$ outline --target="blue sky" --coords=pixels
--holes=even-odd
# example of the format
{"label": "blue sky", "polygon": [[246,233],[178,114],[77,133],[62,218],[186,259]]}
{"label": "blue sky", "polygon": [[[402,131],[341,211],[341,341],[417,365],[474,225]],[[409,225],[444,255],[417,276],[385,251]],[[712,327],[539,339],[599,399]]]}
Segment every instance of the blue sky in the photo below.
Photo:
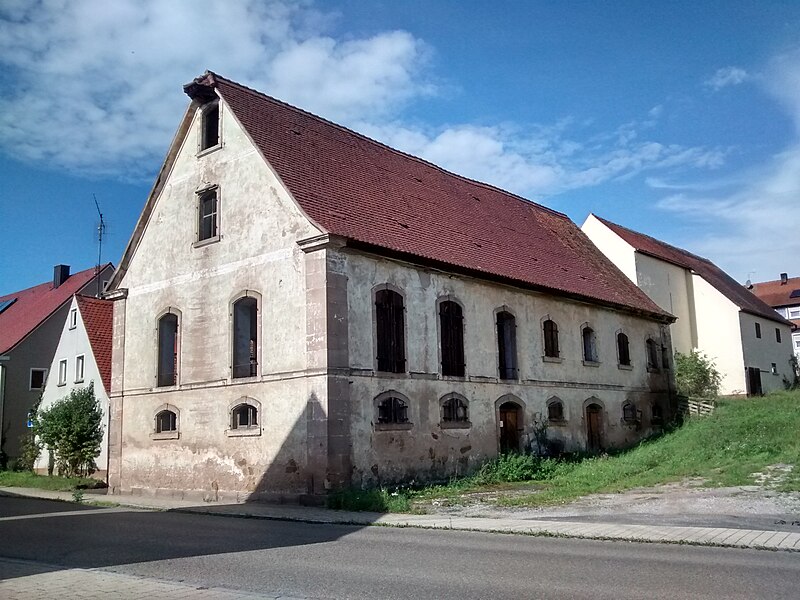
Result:
{"label": "blue sky", "polygon": [[3,0],[0,11],[0,175],[5,187],[0,207],[0,294],[49,280],[54,263],[70,263],[74,271],[92,266],[97,258],[95,194],[109,225],[103,260],[118,263],[187,102],[181,86],[208,68],[462,174],[503,187],[569,215],[580,226],[589,211],[708,257],[740,281],[776,279],[781,271],[799,275],[800,232],[800,2],[615,2],[341,1],[337,2],[138,0],[91,2]]}

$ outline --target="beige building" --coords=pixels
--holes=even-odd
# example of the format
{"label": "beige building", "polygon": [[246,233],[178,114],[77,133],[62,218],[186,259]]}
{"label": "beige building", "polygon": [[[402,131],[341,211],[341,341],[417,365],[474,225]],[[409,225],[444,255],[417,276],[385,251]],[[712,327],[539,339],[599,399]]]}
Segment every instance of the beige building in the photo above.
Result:
{"label": "beige building", "polygon": [[590,214],[581,228],[595,245],[658,305],[678,318],[672,326],[673,350],[685,353],[697,348],[714,361],[722,376],[721,393],[755,395],[783,388],[783,378],[791,378],[791,324],[709,260]]}
{"label": "beige building", "polygon": [[565,216],[488,185],[468,180],[209,72],[185,87],[191,102],[106,296],[115,300],[109,464],[111,489],[219,498],[264,498],[317,496],[337,487],[440,478],[468,472],[500,451],[601,449],[635,443],[672,416],[669,316],[620,273]]}

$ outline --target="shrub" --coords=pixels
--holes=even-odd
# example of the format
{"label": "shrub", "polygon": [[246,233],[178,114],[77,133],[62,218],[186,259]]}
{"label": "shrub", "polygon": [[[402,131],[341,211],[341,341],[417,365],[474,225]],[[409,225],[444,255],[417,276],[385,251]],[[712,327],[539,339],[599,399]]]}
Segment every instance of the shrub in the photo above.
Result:
{"label": "shrub", "polygon": [[[20,455],[14,466],[14,470],[23,471],[34,471],[35,465],[38,458],[41,453],[42,445],[33,428],[29,428],[21,437],[21,450]],[[34,404],[29,413],[29,419],[35,423],[38,411],[42,399],[43,391]]]}
{"label": "shrub", "polygon": [[480,485],[504,482],[515,482],[535,480],[545,480],[551,478],[559,467],[559,461],[554,459],[541,457],[529,454],[512,454],[503,455],[485,463],[474,477],[474,482]]}
{"label": "shrub", "polygon": [[33,432],[54,456],[58,473],[63,476],[87,476],[95,470],[94,460],[99,454],[103,436],[102,422],[103,413],[95,396],[92,384],[87,387],[74,390],[67,396],[59,400],[49,408],[37,414],[34,421]]}
{"label": "shrub", "polygon": [[721,379],[721,375],[717,370],[713,361],[697,350],[693,349],[689,354],[683,354],[677,351],[675,355],[677,389],[679,394],[690,397],[714,398],[718,395]]}

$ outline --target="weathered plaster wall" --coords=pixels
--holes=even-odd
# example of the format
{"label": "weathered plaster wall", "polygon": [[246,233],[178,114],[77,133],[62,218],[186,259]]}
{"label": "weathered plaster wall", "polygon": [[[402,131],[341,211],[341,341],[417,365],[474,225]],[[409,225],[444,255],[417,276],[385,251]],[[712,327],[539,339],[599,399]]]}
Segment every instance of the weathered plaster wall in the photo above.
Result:
{"label": "weathered plaster wall", "polygon": [[[793,376],[789,360],[792,353],[791,342],[791,331],[789,326],[785,325],[747,313],[739,312],[741,339],[745,367],[756,367],[760,369],[763,393],[784,389],[783,381],[785,377],[790,382]],[[760,324],[761,332],[761,338],[757,338],[755,334],[755,323]],[[777,343],[776,328],[780,331],[781,342]],[[776,373],[772,372],[771,364],[776,364]]]}
{"label": "weathered plaster wall", "polygon": [[693,284],[698,338],[696,347],[714,361],[717,369],[722,376],[720,391],[723,394],[742,394],[746,391],[742,337],[740,330],[739,308],[698,275],[693,275]]}
{"label": "weathered plaster wall", "polygon": [[632,281],[638,285],[636,260],[634,248],[601,222],[591,213],[580,228],[598,248]]}
{"label": "weathered plaster wall", "polygon": [[[530,439],[534,421],[546,419],[546,402],[555,395],[564,402],[566,423],[549,427],[550,439],[561,439],[569,450],[585,446],[584,406],[589,397],[604,407],[604,435],[607,446],[631,444],[649,430],[651,400],[661,402],[666,416],[668,412],[668,392],[672,370],[647,373],[645,341],[649,335],[669,345],[669,333],[656,322],[596,306],[425,269],[398,262],[350,251],[347,255],[350,363],[352,368],[350,395],[354,416],[352,427],[354,482],[364,484],[430,476],[441,477],[467,471],[499,452],[497,411],[500,398],[516,398],[524,412],[523,444]],[[387,283],[403,292],[405,298],[407,375],[375,372],[373,288]],[[463,304],[466,378],[442,377],[440,368],[437,300],[448,296]],[[516,315],[519,382],[498,381],[495,311],[502,306]],[[384,431],[376,427],[375,397],[393,389],[409,399],[411,429]],[[471,427],[464,429],[443,429],[440,423],[439,399],[453,391],[468,399]],[[542,320],[548,316],[558,323],[561,359],[552,363],[543,360]],[[600,363],[591,367],[583,364],[580,328],[587,321],[595,329]],[[616,333],[619,329],[629,335],[632,368],[618,366]],[[622,403],[632,400],[643,413],[639,426],[622,423]]]}
{"label": "weathered plaster wall", "polygon": [[[310,377],[306,370],[307,326],[305,256],[295,242],[320,233],[302,214],[225,106],[221,102],[221,148],[197,155],[200,113],[182,144],[128,269],[118,287],[128,289],[128,298],[115,303],[115,337],[112,411],[117,422],[112,433],[111,487],[124,490],[166,488],[217,497],[222,493],[305,493],[312,484],[307,469],[306,447],[308,408],[325,396],[325,377]],[[259,298],[259,365],[256,377],[232,379],[232,301],[245,294]],[[156,389],[157,318],[170,308],[180,310],[178,386]],[[197,190],[217,184],[220,240],[203,245],[197,245]],[[230,406],[245,395],[261,402],[261,435],[235,438],[227,436]],[[156,410],[167,403],[180,411],[180,437],[175,440],[151,439]]]}
{"label": "weathered plaster wall", "polygon": [[[50,366],[45,388],[39,410],[50,408],[57,400],[64,398],[74,390],[93,384],[95,396],[103,412],[103,437],[99,455],[95,460],[98,470],[95,476],[105,479],[108,463],[108,395],[104,387],[83,320],[79,310],[75,328],[70,329],[69,312],[79,308],[74,296],[68,306],[57,348]],[[76,360],[79,355],[84,355],[84,377],[82,382],[76,381]],[[63,359],[67,359],[67,378],[65,385],[59,385],[59,362]],[[36,469],[46,473],[48,468],[48,453],[44,450],[36,464]]]}

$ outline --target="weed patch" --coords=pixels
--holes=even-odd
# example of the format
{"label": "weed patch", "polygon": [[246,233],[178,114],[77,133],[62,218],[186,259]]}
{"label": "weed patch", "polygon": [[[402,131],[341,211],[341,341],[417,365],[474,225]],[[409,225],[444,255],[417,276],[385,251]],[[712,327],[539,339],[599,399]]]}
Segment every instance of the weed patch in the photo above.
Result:
{"label": "weed patch", "polygon": [[97,480],[89,478],[75,477],[43,476],[26,471],[24,472],[0,471],[0,487],[24,487],[41,489],[53,491],[72,491],[78,489],[93,489],[103,484]]}

